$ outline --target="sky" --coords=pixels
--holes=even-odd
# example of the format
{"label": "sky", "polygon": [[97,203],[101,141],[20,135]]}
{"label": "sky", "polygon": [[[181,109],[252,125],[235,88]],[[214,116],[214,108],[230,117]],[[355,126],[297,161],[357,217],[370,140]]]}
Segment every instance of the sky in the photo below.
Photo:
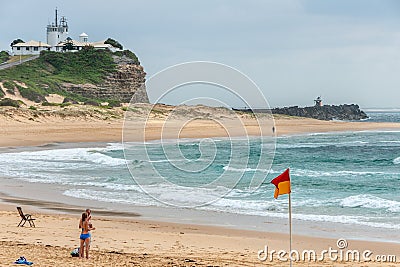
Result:
{"label": "sky", "polygon": [[[0,1],[0,50],[10,50],[9,44],[15,39],[46,41],[45,25],[54,20],[54,7],[68,19],[70,36],[76,40],[81,32],[89,34],[89,41],[103,40],[112,37],[137,54],[149,78],[167,67],[190,61],[210,61],[228,65],[248,76],[260,89],[271,107],[313,105],[313,99],[320,95],[326,104],[358,103],[362,108],[384,107],[389,108],[400,108],[400,1],[392,0],[274,0],[254,0],[250,1],[214,0],[190,1],[186,0],[104,1],[19,0],[21,1]],[[222,97],[225,93],[210,86],[198,86],[189,87],[162,100],[166,103],[177,104],[191,97],[208,96]],[[232,106],[242,105],[234,99],[224,99]],[[150,99],[154,102],[154,96],[149,91]]]}

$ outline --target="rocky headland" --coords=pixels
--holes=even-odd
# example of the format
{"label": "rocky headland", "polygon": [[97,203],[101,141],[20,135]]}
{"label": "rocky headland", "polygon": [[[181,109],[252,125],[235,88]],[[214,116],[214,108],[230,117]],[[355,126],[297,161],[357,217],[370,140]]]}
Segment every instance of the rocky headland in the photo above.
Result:
{"label": "rocky headland", "polygon": [[80,95],[84,97],[98,99],[113,99],[123,103],[129,103],[132,98],[132,103],[149,103],[148,97],[145,88],[145,79],[146,73],[141,65],[134,64],[134,62],[128,58],[114,56],[113,59],[117,65],[115,71],[107,74],[103,82],[98,84],[88,83],[83,84],[63,83],[60,84],[60,88],[64,91]]}
{"label": "rocky headland", "polygon": [[76,52],[61,52],[43,51],[38,58],[0,71],[0,105],[10,105],[16,107],[23,106],[34,107],[54,105],[83,104],[114,107],[132,101],[132,103],[149,103],[145,85],[146,74],[138,59],[134,53],[128,50],[113,52],[106,50],[99,50],[89,47]]}
{"label": "rocky headland", "polygon": [[297,117],[312,118],[314,119],[330,121],[330,120],[353,121],[357,121],[369,118],[366,113],[360,109],[358,105],[354,104],[344,104],[342,105],[318,105],[306,107],[302,107],[296,106],[268,109],[238,109],[232,108],[233,110],[242,112],[251,113],[271,113],[274,115],[278,114]]}
{"label": "rocky headland", "polygon": [[293,106],[291,107],[275,108],[271,110],[273,114],[282,114],[292,116],[312,118],[320,120],[339,120],[354,121],[361,120],[369,118],[364,111],[360,110],[359,106],[355,104],[344,104],[342,105],[330,105],[303,107]]}

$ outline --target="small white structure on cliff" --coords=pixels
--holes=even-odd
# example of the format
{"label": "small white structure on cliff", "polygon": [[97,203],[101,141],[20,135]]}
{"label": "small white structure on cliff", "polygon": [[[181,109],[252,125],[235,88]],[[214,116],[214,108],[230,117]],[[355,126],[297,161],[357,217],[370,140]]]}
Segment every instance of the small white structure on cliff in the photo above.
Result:
{"label": "small white structure on cliff", "polygon": [[87,34],[83,32],[83,34],[82,32],[79,36],[79,41],[83,43],[87,43],[88,41],[88,36]]}
{"label": "small white structure on cliff", "polygon": [[116,48],[109,44],[105,44],[106,40],[102,41],[94,42],[89,42],[89,36],[84,32],[79,35],[79,41],[74,40],[69,37],[67,18],[63,16],[58,21],[58,11],[56,8],[55,13],[55,22],[47,24],[46,31],[47,43],[39,41],[31,41],[27,42],[19,43],[12,45],[12,55],[39,55],[41,51],[47,50],[59,52],[75,52],[80,50],[87,46],[91,46],[97,49],[108,49],[114,52],[121,49]]}
{"label": "small white structure on cliff", "polygon": [[12,46],[12,53],[15,55],[39,55],[41,51],[48,50],[52,47],[48,44],[43,42],[32,40],[24,43],[18,43]]}
{"label": "small white structure on cliff", "polygon": [[[75,52],[80,50],[87,46],[91,46],[95,48],[96,49],[108,49],[114,52],[120,49],[118,49],[109,44],[107,44],[103,43],[107,40],[96,42],[88,42],[88,35],[82,36],[82,33],[80,36],[80,41],[77,41],[72,39],[68,37],[66,40],[59,43],[53,48],[52,47],[52,51],[66,51]],[[69,45],[71,49],[72,50],[65,50],[65,46]]]}

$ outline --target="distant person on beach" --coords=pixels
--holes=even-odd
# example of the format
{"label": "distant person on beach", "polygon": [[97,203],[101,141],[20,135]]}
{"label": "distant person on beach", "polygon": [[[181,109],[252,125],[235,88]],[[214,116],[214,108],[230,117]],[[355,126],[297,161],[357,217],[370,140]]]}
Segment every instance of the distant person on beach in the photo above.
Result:
{"label": "distant person on beach", "polygon": [[[83,212],[82,215],[80,222],[80,225],[82,229],[82,231],[80,235],[80,244],[79,257],[82,258],[86,255],[87,260],[89,257],[89,250],[90,232],[91,230],[95,230],[95,228],[89,226],[88,217],[88,216],[87,212]],[[86,250],[86,254],[85,252]]]}

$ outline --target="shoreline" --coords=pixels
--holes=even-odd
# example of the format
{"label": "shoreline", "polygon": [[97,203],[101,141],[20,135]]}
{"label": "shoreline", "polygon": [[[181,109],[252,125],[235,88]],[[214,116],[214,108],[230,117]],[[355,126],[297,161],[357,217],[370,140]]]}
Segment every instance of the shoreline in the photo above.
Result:
{"label": "shoreline", "polygon": [[[15,205],[22,205],[28,207],[35,212],[68,215],[75,214],[79,215],[80,211],[84,206],[89,207],[98,215],[103,216],[123,218],[136,218],[140,220],[148,220],[167,223],[190,224],[212,227],[220,227],[232,230],[254,231],[266,233],[284,234],[287,228],[282,228],[282,223],[287,226],[287,218],[271,216],[266,212],[265,216],[259,215],[218,211],[212,208],[183,208],[154,204],[143,205],[122,203],[72,197],[64,194],[70,187],[44,183],[34,183],[23,180],[3,177],[0,181],[0,204]],[[396,229],[380,228],[360,224],[329,222],[331,221],[317,221],[292,218],[295,231],[301,235],[311,237],[315,236],[328,239],[344,237],[351,239],[369,242],[377,242],[383,239],[387,242],[400,244],[400,235]]]}
{"label": "shoreline", "polygon": [[[82,143],[117,142],[121,143],[123,139],[123,134],[124,120],[119,120],[103,121],[99,120],[89,121],[73,121],[58,119],[47,120],[42,122],[4,121],[0,118],[0,133],[3,137],[0,141],[0,148],[44,146],[56,143]],[[177,139],[186,138],[190,139],[220,137],[236,137],[245,136],[246,132],[250,136],[260,136],[262,130],[263,136],[273,136],[268,133],[271,129],[265,129],[270,124],[264,125],[260,129],[258,124],[253,120],[245,121],[245,131],[241,130],[233,131],[230,135],[215,128],[214,122],[206,121],[201,121],[188,125],[182,129],[182,122],[178,121],[170,128],[166,130],[162,128],[163,126],[163,120],[156,120],[146,125],[150,130],[146,132],[146,136],[143,136],[143,122],[138,122],[130,123],[129,128],[129,136],[135,136],[126,141],[138,142],[159,140],[162,139]],[[383,131],[400,130],[400,123],[374,122],[357,122],[321,121],[313,119],[293,117],[288,118],[279,116],[274,119],[277,137],[299,135],[326,133],[372,131]],[[178,136],[175,132],[179,132]],[[232,123],[228,121],[227,124]]]}
{"label": "shoreline", "polygon": [[[68,141],[70,140],[59,141],[45,142],[44,140],[32,142],[28,140],[26,145],[16,145],[0,146],[0,153],[10,152],[15,151],[20,152],[29,150],[30,151],[53,149],[54,147],[61,146],[58,148],[90,148],[94,146],[106,147],[109,144],[123,144],[123,141],[117,138],[94,140],[97,138],[93,138],[93,140],[85,141],[85,139],[78,141]],[[282,134],[277,134],[275,138],[286,137],[291,137],[315,135],[322,135],[350,133],[373,132],[383,132],[400,131],[400,123],[392,128],[382,128],[376,127],[365,129],[346,130],[342,129],[336,129],[328,131],[312,132],[314,131],[304,132],[306,131],[293,132]],[[207,137],[193,136],[194,137],[176,138],[169,138],[163,139],[164,141],[187,140],[199,140],[203,138],[220,138],[222,139],[230,137],[218,136],[211,136]],[[245,136],[238,136],[240,135],[231,137],[233,140],[237,139],[248,138]],[[157,142],[162,139],[151,139],[146,142]],[[141,141],[125,141],[128,142],[137,143],[141,143]],[[257,138],[260,136],[249,136],[249,138]]]}

